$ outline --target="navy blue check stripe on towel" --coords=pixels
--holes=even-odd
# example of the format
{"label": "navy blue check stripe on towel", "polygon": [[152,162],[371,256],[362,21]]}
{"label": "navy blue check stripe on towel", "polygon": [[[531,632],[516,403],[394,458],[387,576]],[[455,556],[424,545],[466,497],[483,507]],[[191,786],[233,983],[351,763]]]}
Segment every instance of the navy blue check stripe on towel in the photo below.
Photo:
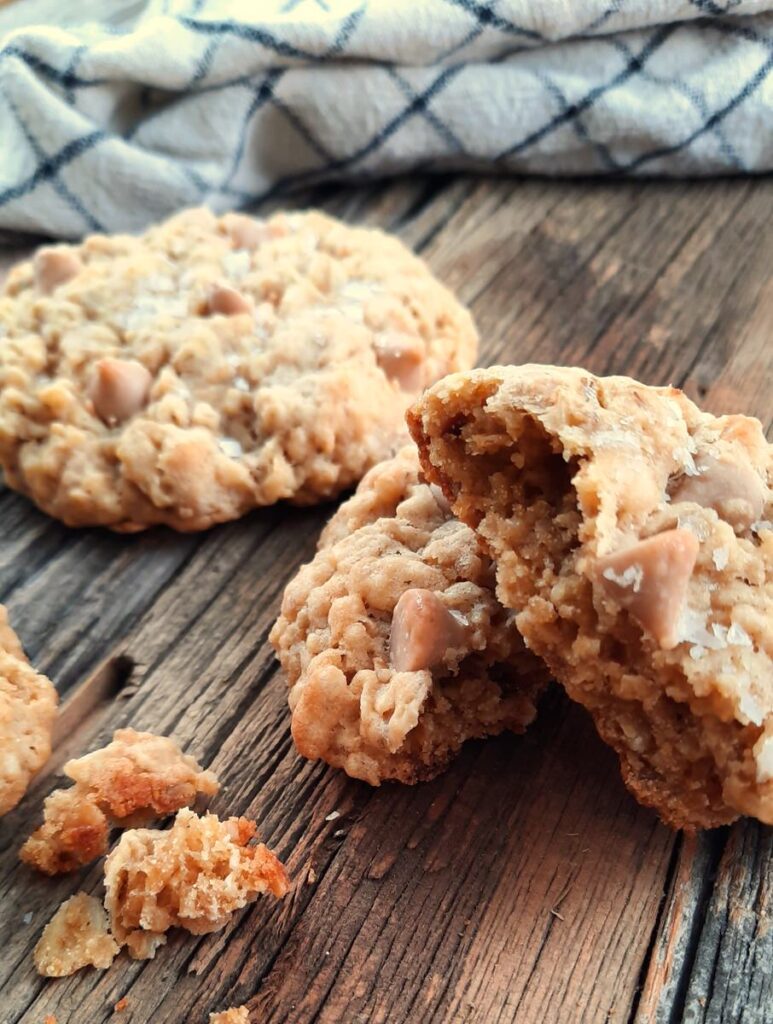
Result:
{"label": "navy blue check stripe on towel", "polygon": [[29,29],[0,39],[0,226],[74,237],[90,230],[134,230],[184,205],[204,202],[219,210],[256,203],[295,187],[332,179],[359,179],[448,167],[556,175],[701,175],[765,172],[773,167],[773,0],[672,0],[665,24],[662,0],[586,0],[580,5],[558,0],[260,0],[250,18],[239,0],[154,0],[118,46],[113,31]]}

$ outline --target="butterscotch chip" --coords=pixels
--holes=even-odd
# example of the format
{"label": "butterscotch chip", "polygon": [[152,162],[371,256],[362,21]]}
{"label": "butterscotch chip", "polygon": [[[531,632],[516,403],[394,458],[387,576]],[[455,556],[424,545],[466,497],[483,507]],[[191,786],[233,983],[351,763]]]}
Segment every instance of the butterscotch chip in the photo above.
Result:
{"label": "butterscotch chip", "polygon": [[402,389],[408,392],[418,392],[422,388],[424,351],[420,341],[414,337],[397,334],[386,334],[375,342],[375,348],[377,361],[389,378],[397,382]]}
{"label": "butterscotch chip", "polygon": [[323,532],[317,555],[286,588],[280,616],[270,635],[288,679],[293,738],[301,755],[319,758],[375,785],[388,778],[411,782],[437,775],[468,739],[510,730],[521,733],[536,716],[536,700],[548,677],[542,665],[526,650],[508,612],[496,601],[492,568],[469,529],[452,518],[444,501],[420,479],[415,449],[408,445],[395,457],[369,471],[353,497],[344,503]]}
{"label": "butterscotch chip", "polygon": [[223,284],[213,286],[207,300],[207,309],[210,314],[231,316],[252,313],[254,308],[252,301],[235,288]]}
{"label": "butterscotch chip", "polygon": [[86,966],[104,969],[110,966],[119,951],[119,947],[109,932],[106,913],[99,901],[93,896],[80,892],[65,901],[45,928],[34,952],[34,962],[39,973],[48,977],[64,977]]}
{"label": "butterscotch chip", "polygon": [[199,530],[285,498],[306,505],[338,494],[405,440],[404,410],[420,389],[450,371],[473,365],[478,340],[469,314],[400,241],[377,231],[346,226],[320,213],[277,214],[264,222],[239,213],[219,217],[199,208],[185,211],[137,237],[93,235],[77,246],[43,250],[10,273],[0,293],[0,462],[7,484],[32,498],[43,510],[71,525],[101,525],[132,532],[161,522],[181,530]]}
{"label": "butterscotch chip", "polygon": [[680,621],[691,577],[700,547],[698,539],[690,530],[678,528],[664,531],[649,538],[624,547],[597,560],[595,570],[598,585],[610,595],[621,607],[626,608],[645,630],[664,648],[674,648],[680,640]]}
{"label": "butterscotch chip", "polygon": [[111,744],[64,764],[63,772],[76,783],[71,789],[54,791],[44,802],[44,824],[32,834],[20,850],[21,859],[42,872],[52,875],[73,870],[106,853],[110,826],[127,827],[151,822],[192,804],[199,794],[214,795],[220,788],[214,773],[203,769],[192,756],[184,754],[173,739],[128,729],[116,730]]}
{"label": "butterscotch chip", "polygon": [[52,683],[32,668],[25,657],[18,639],[8,623],[6,609],[0,604],[0,816],[9,811],[21,800],[33,776],[47,761],[51,752],[51,739],[58,698]]}
{"label": "butterscotch chip", "polygon": [[231,818],[221,822],[213,813],[199,817],[187,808],[179,811],[172,827],[167,831],[132,829],[124,833],[105,863],[105,906],[109,914],[111,932],[135,959],[153,958],[157,948],[166,941],[166,932],[173,927],[181,927],[194,934],[204,934],[223,928],[233,913],[267,893],[281,899],[289,891],[289,880],[282,864],[264,844],[248,845],[256,832],[255,823],[243,818]]}
{"label": "butterscotch chip", "polygon": [[467,622],[460,616],[456,617],[433,591],[419,588],[411,588],[402,594],[394,609],[390,633],[390,660],[393,668],[399,672],[429,669],[441,663],[451,649],[464,647]]}
{"label": "butterscotch chip", "polygon": [[517,613],[516,622],[530,648],[544,659],[571,696],[590,709],[601,736],[617,750],[626,782],[641,801],[652,806],[672,825],[690,828],[716,826],[747,813],[773,824],[773,543],[771,491],[773,452],[756,420],[741,416],[716,417],[703,413],[676,388],[649,388],[627,378],[598,378],[580,369],[527,366],[496,368],[451,376],[426,392],[408,415],[427,476],[442,488],[457,515],[474,528],[496,562],[499,597]]}
{"label": "butterscotch chip", "polygon": [[106,424],[115,425],[123,422],[137,413],[145,406],[152,378],[147,368],[135,360],[107,358],[98,361],[94,368],[94,377],[91,384],[90,395],[96,413]]}
{"label": "butterscotch chip", "polygon": [[715,509],[722,518],[741,531],[749,529],[753,523],[761,519],[766,499],[766,483],[749,463],[732,461],[732,453],[726,453],[724,457],[716,458],[706,454],[695,466],[695,472],[679,477],[670,497],[673,502],[693,502],[703,507]]}
{"label": "butterscotch chip", "polygon": [[230,1008],[224,1011],[213,1013],[209,1015],[209,1024],[249,1024],[249,1012],[245,1005],[240,1007]]}
{"label": "butterscotch chip", "polygon": [[73,249],[66,247],[44,247],[37,252],[32,262],[36,290],[45,295],[49,294],[76,276],[83,268],[81,261]]}

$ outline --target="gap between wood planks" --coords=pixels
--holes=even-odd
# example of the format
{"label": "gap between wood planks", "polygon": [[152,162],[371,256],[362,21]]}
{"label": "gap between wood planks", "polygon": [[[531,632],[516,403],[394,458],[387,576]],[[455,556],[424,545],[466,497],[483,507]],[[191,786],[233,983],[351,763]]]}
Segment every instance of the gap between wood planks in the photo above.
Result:
{"label": "gap between wood planks", "polygon": [[[129,541],[96,531],[66,531],[8,493],[0,496],[4,539],[0,586],[37,662],[70,687],[96,668],[96,680],[75,694],[64,723],[81,720],[51,764],[102,741],[121,723],[172,732],[223,774],[227,786],[215,809],[254,814],[299,883],[283,906],[258,905],[220,934],[199,940],[178,936],[151,964],[120,963],[105,975],[83,975],[51,986],[33,977],[28,952],[56,901],[82,885],[95,891],[100,873],[32,886],[14,853],[54,779],[41,776],[23,807],[3,822],[0,906],[22,916],[20,898],[34,910],[34,929],[15,928],[0,969],[0,1004],[29,1024],[59,1010],[63,1023],[110,1019],[109,1006],[128,992],[133,1024],[206,1020],[207,1010],[246,1000],[262,1020],[609,1020],[670,1023],[689,1010],[697,1021],[759,1023],[772,994],[759,979],[769,947],[765,925],[770,919],[769,832],[747,824],[700,839],[697,853],[676,840],[623,792],[612,761],[579,711],[552,697],[534,729],[522,739],[472,744],[442,780],[414,789],[385,787],[377,793],[296,757],[289,742],[283,686],[265,642],[285,580],[311,552],[319,526],[330,512],[273,510],[191,539],[157,531]],[[770,418],[771,356],[765,345],[773,296],[764,278],[772,256],[763,216],[771,195],[767,183],[747,182],[609,186],[437,179],[352,190],[319,189],[307,198],[346,218],[393,228],[424,253],[440,276],[470,302],[481,328],[483,362],[530,358],[640,374],[649,383],[682,382],[714,409],[740,407]],[[112,679],[98,667],[111,652],[138,661],[128,685],[110,700]],[[324,820],[333,807],[344,812],[334,824]]]}

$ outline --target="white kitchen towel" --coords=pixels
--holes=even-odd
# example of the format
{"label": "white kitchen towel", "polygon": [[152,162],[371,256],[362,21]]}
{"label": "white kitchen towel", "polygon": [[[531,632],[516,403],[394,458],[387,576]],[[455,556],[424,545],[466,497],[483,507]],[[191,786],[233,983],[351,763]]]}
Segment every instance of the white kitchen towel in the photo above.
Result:
{"label": "white kitchen towel", "polygon": [[318,182],[464,169],[517,174],[623,176],[681,176],[756,173],[773,170],[773,0],[187,0],[149,2],[126,31],[91,23],[65,29],[39,25],[6,34],[0,44],[0,227],[72,237],[91,230],[134,230],[182,206],[205,203],[217,210],[252,205],[292,188]]}

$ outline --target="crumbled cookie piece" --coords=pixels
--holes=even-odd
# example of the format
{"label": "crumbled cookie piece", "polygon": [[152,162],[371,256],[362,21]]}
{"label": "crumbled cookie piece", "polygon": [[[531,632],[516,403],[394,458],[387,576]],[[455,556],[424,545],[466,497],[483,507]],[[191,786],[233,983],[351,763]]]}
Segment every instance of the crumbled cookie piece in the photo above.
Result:
{"label": "crumbled cookie piece", "polygon": [[773,824],[773,506],[773,447],[767,443],[758,421],[739,415],[716,417],[702,412],[676,388],[650,388],[627,378],[598,378],[580,369],[526,366],[495,368],[451,376],[424,393],[407,417],[429,479],[441,486],[455,513],[475,530],[496,562],[499,597],[518,613],[515,620],[529,647],[544,659],[571,696],[590,709],[601,736],[618,751],[624,778],[634,794],[676,828],[712,827],[746,813]]}
{"label": "crumbled cookie piece", "polygon": [[92,799],[89,793],[75,787],[70,789],[53,791],[44,803],[44,823],[25,841],[20,851],[20,859],[44,874],[53,875],[73,871],[105,854],[108,847],[110,824],[105,814]]}
{"label": "crumbled cookie piece", "polygon": [[255,823],[243,818],[231,818],[224,821],[209,813],[201,817],[186,808],[179,811],[172,827],[167,831],[134,828],[125,832],[105,863],[106,906],[112,933],[135,959],[153,958],[157,948],[165,942],[168,929],[179,926],[197,935],[220,930],[234,912],[268,893],[279,899],[289,891],[289,881],[283,865],[264,844],[248,845],[256,831]]}
{"label": "crumbled cookie piece", "polygon": [[209,1024],[249,1024],[249,1012],[246,1006],[241,1006],[228,1009],[224,1011],[209,1014]]}
{"label": "crumbled cookie piece", "polygon": [[59,908],[46,926],[34,951],[35,966],[40,974],[49,977],[64,977],[88,965],[104,969],[110,966],[119,951],[119,947],[109,932],[106,912],[96,898],[80,891],[65,901]]}
{"label": "crumbled cookie piece", "polygon": [[110,826],[128,827],[145,824],[193,804],[198,794],[214,795],[220,787],[213,772],[203,769],[192,756],[183,754],[178,744],[172,739],[129,729],[116,730],[110,744],[80,758],[68,761],[62,771],[76,783],[72,789],[54,791],[44,803],[44,824],[25,842],[20,854],[22,860],[41,871],[51,875],[73,870],[106,853]]}
{"label": "crumbled cookie piece", "polygon": [[46,677],[38,673],[29,665],[18,639],[8,623],[6,609],[0,604],[0,816],[9,811],[21,800],[33,776],[47,761],[51,752],[51,740],[58,699],[54,686]]}
{"label": "crumbled cookie piece", "polygon": [[285,498],[305,505],[329,497],[350,486],[405,439],[404,411],[420,389],[448,372],[473,365],[478,339],[469,313],[397,239],[377,231],[348,226],[318,212],[278,214],[263,222],[238,213],[218,217],[203,208],[182,212],[138,237],[93,235],[78,245],[47,247],[11,271],[0,293],[0,462],[8,485],[27,495],[45,511],[72,526],[99,525],[132,532],[161,522],[180,530],[199,530]]}
{"label": "crumbled cookie piece", "polygon": [[548,678],[543,666],[525,648],[508,612],[495,599],[492,567],[469,528],[452,518],[441,494],[420,480],[416,450],[407,445],[396,457],[372,469],[323,531],[317,556],[287,585],[279,618],[270,636],[288,678],[293,738],[303,756],[322,759],[375,786],[387,778],[411,782],[436,776],[467,739],[512,730],[521,733],[536,715],[536,698]]}

